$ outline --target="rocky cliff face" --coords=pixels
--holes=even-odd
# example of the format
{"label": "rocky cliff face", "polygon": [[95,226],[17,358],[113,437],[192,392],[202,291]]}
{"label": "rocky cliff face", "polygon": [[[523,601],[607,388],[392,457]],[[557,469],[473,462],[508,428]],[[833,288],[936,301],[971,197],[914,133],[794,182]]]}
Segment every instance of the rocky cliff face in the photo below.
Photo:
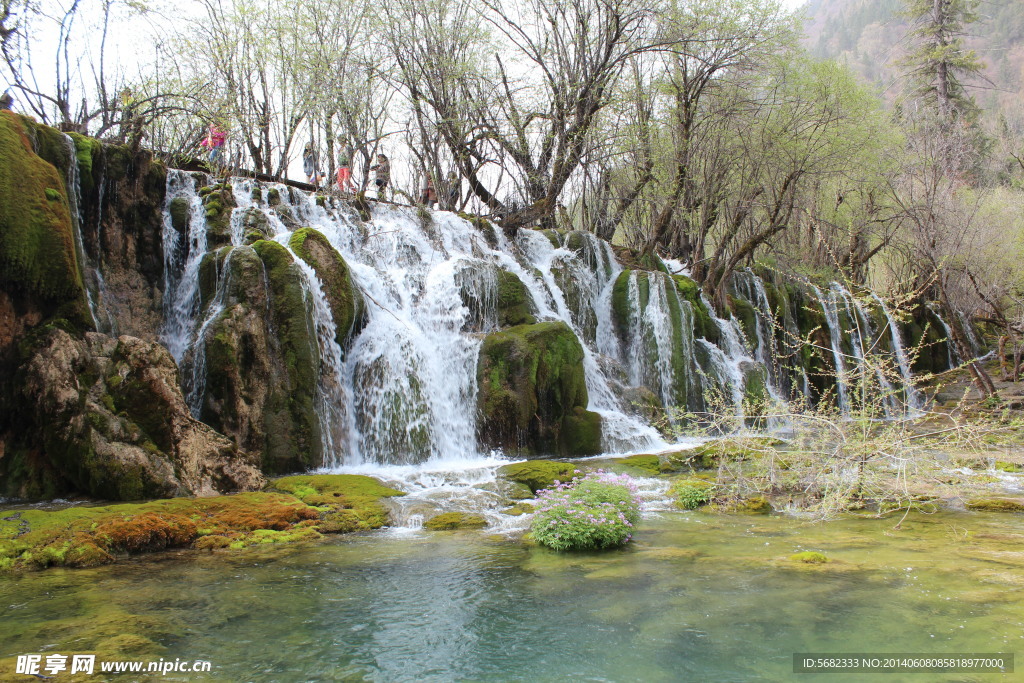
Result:
{"label": "rocky cliff face", "polygon": [[177,367],[162,345],[126,336],[115,339],[99,333],[86,333],[84,339],[76,339],[62,329],[50,329],[36,336],[29,356],[18,372],[15,412],[26,435],[32,435],[1,460],[9,487],[20,464],[24,476],[19,488],[6,490],[7,495],[36,496],[66,489],[105,499],[128,500],[186,495],[210,495],[239,490],[258,490],[265,481],[251,456],[239,451],[233,442],[190,416],[180,389]]}
{"label": "rocky cliff face", "polygon": [[[204,494],[259,489],[264,479],[251,455],[191,416],[180,389],[177,367],[165,348],[155,342],[161,326],[163,278],[162,221],[166,171],[146,153],[106,145],[80,136],[68,136],[7,111],[0,112],[0,413],[0,495],[36,498],[75,493],[111,499]],[[115,338],[96,331],[136,334]]]}

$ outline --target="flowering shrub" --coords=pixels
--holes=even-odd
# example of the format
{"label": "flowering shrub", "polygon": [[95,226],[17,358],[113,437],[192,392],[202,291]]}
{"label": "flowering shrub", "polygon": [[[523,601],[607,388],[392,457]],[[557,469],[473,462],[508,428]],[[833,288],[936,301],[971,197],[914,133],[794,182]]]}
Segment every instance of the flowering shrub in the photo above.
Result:
{"label": "flowering shrub", "polygon": [[538,509],[530,526],[537,542],[556,550],[585,549],[600,549],[622,545],[630,540],[633,526],[640,518],[640,504],[635,485],[629,475],[617,475],[600,470],[566,483],[555,482],[555,486],[538,492]]}

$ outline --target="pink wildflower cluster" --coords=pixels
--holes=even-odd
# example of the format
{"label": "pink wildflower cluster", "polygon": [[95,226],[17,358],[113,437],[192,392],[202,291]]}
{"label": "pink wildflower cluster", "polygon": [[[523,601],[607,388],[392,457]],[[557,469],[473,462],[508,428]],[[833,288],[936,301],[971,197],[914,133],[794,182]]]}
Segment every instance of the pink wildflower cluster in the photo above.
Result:
{"label": "pink wildflower cluster", "polygon": [[555,481],[551,487],[538,492],[539,505],[532,524],[532,531],[539,542],[558,550],[612,547],[630,541],[634,524],[639,518],[640,501],[636,494],[636,485],[629,476],[599,470],[567,482]]}

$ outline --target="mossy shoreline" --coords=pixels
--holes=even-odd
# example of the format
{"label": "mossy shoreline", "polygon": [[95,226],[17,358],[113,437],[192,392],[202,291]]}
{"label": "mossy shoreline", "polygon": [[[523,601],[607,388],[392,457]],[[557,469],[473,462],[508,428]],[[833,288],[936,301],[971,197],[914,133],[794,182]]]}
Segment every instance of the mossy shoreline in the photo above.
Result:
{"label": "mossy shoreline", "polygon": [[390,488],[371,477],[359,475],[296,475],[273,480],[264,491],[203,498],[177,498],[106,505],[83,504],[51,510],[38,507],[10,508],[0,511],[0,571],[32,570],[58,566],[87,567],[109,564],[131,555],[177,548],[202,550],[239,549],[256,545],[319,539],[328,534],[348,533],[379,528],[389,523],[388,511],[381,500],[406,494]]}

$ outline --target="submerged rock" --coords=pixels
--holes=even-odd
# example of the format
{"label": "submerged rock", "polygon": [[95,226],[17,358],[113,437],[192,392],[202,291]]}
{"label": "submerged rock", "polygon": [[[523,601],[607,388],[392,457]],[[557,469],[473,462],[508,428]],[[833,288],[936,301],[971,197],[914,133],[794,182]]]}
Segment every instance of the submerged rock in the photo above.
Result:
{"label": "submerged rock", "polygon": [[446,512],[437,515],[425,521],[423,526],[427,529],[436,531],[466,529],[476,529],[486,527],[487,523],[485,518],[479,515],[460,512]]}
{"label": "submerged rock", "polygon": [[1024,498],[978,498],[969,500],[964,505],[971,510],[997,512],[1024,512]]}

